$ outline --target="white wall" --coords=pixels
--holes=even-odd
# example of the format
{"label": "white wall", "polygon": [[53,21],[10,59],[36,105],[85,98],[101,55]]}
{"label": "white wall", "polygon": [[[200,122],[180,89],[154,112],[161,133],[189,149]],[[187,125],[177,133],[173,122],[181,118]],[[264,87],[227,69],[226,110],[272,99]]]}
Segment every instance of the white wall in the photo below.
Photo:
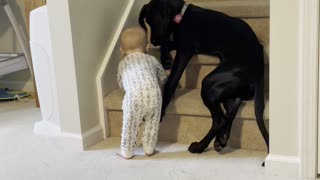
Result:
{"label": "white wall", "polygon": [[[275,3],[275,1],[271,0],[271,21],[270,30],[271,36],[270,43],[271,41],[270,50],[270,72],[271,76],[270,93],[272,100],[270,103],[270,119],[271,139],[274,139],[273,143],[272,152],[279,154],[283,154],[284,153],[291,156],[296,156],[298,152],[296,147],[298,146],[296,139],[297,139],[297,105],[298,73],[297,75],[298,70],[297,63],[299,59],[299,13],[298,0],[285,0]],[[282,127],[286,127],[286,130],[281,131],[277,128],[271,128],[275,124]],[[290,8],[287,8],[285,12],[283,7],[287,7],[288,3],[290,3]]]}
{"label": "white wall", "polygon": [[95,80],[98,71],[117,28],[120,20],[127,4],[129,0],[93,0],[89,1],[81,0],[57,1],[53,0],[48,0],[49,21],[52,38],[53,55],[55,63],[55,68],[58,91],[58,100],[62,130],[65,134],[74,137],[82,137],[85,148],[102,139],[103,138],[102,129],[98,118],[99,114],[97,93]]}
{"label": "white wall", "polygon": [[90,1],[84,0],[69,0],[73,48],[75,56],[75,61],[77,81],[77,85],[79,96],[79,102],[82,132],[85,132],[99,124],[98,113],[97,93],[95,80],[97,72],[106,53],[116,29],[120,19],[128,0],[107,0],[109,1],[101,0]]}
{"label": "white wall", "polygon": [[[14,30],[2,6],[0,6],[0,23],[1,21],[0,30],[0,53],[19,53],[23,52],[18,39]],[[0,78],[0,88],[4,87],[16,89],[22,89],[32,93],[34,92],[33,83],[32,79],[30,78],[30,74],[29,70],[24,70],[9,74],[4,77]],[[26,32],[26,24],[24,16],[25,15],[23,2],[20,0],[8,0],[9,4],[16,18],[22,29]]]}
{"label": "white wall", "polygon": [[[280,1],[276,0],[271,0],[270,4],[271,13],[270,20],[270,100],[269,109],[270,107],[270,119],[269,123],[270,135],[270,153],[266,163],[269,174],[277,176],[277,175],[281,175],[294,177],[298,177],[299,161],[299,139],[298,120],[299,116],[298,111],[298,98],[299,68],[298,66],[300,58],[299,49],[299,29],[300,25],[299,16],[300,11],[299,6],[299,0],[284,0]],[[288,8],[288,4],[290,4],[290,8]]]}
{"label": "white wall", "polygon": [[52,49],[55,73],[57,90],[59,112],[60,116],[61,130],[66,133],[77,135],[80,137],[82,133],[80,125],[80,117],[77,86],[76,80],[74,51],[73,49],[71,28],[69,10],[69,6],[68,1],[47,0],[49,22],[52,44]]}

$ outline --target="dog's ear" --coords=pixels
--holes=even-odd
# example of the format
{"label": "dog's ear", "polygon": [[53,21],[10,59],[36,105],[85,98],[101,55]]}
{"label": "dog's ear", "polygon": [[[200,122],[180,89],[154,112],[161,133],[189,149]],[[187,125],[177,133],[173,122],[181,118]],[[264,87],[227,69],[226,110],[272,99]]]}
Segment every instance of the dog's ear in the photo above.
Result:
{"label": "dog's ear", "polygon": [[149,4],[145,4],[142,8],[140,12],[139,19],[139,23],[142,28],[146,31],[147,31],[147,27],[146,27],[144,19],[145,19],[150,10]]}

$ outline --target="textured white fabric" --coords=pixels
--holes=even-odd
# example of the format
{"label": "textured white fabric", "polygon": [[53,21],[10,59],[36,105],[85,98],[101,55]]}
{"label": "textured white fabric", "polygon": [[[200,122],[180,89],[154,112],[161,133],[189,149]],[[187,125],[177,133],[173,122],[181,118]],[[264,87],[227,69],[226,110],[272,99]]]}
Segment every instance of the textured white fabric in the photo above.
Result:
{"label": "textured white fabric", "polygon": [[122,106],[123,112],[123,121],[121,145],[121,152],[132,153],[136,145],[137,136],[139,127],[143,120],[145,121],[145,126],[143,127],[142,142],[144,149],[148,149],[149,153],[153,148],[154,150],[157,140],[162,101],[161,89],[159,85],[164,83],[166,76],[163,67],[155,57],[142,53],[131,53],[121,61],[119,65],[117,78],[120,88],[124,90],[125,94]]}

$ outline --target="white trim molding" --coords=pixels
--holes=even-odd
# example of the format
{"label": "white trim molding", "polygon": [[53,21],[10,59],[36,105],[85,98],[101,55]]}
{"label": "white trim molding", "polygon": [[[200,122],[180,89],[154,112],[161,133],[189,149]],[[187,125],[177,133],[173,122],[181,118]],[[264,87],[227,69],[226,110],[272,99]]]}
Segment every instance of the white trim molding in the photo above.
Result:
{"label": "white trim molding", "polygon": [[132,8],[135,1],[136,0],[130,0],[128,3],[123,15],[118,26],[114,35],[112,41],[106,54],[96,77],[97,92],[98,98],[99,112],[99,116],[100,124],[102,125],[104,136],[104,138],[109,137],[109,131],[108,127],[109,127],[107,118],[106,111],[104,104],[104,93],[102,85],[103,83],[103,74],[104,74],[107,67],[109,61],[115,48],[121,33],[121,32],[125,25],[127,19],[130,13]]}
{"label": "white trim molding", "polygon": [[[284,178],[309,179],[315,179],[317,175],[317,133],[318,117],[319,69],[319,0],[282,0],[284,1],[271,0],[270,46],[270,149],[270,153],[266,160],[266,169],[269,176],[280,176]],[[289,9],[285,9],[290,1],[293,6]]]}
{"label": "white trim molding", "polygon": [[270,154],[267,158],[266,160],[267,164],[266,168],[267,174],[270,176],[279,177],[291,177],[289,178],[297,177],[299,176],[299,172],[298,172],[300,161],[299,157],[293,156],[286,156]]}
{"label": "white trim molding", "polygon": [[80,151],[85,150],[103,140],[103,130],[99,123],[94,127],[84,133],[80,134],[74,133],[70,133],[61,131],[60,127],[57,126],[47,121],[43,120],[42,121],[36,122],[34,126],[33,132],[37,135],[41,135],[54,138],[60,138],[65,146],[69,147],[68,150],[75,151]]}
{"label": "white trim molding", "polygon": [[35,122],[33,130],[34,134],[39,135],[41,135],[49,137],[54,137],[59,136],[59,135],[61,131],[60,127],[46,120],[40,120],[42,121]]}
{"label": "white trim molding", "polygon": [[298,126],[299,130],[299,154],[301,163],[300,164],[300,178],[309,179],[315,179],[317,176],[317,135],[318,113],[318,94],[319,82],[318,76],[319,74],[318,69],[319,65],[318,61],[319,39],[319,0],[300,0],[300,48],[299,68],[299,85],[298,89],[299,93],[299,101],[298,105],[299,115],[299,122]]}
{"label": "white trim molding", "polygon": [[96,126],[85,132],[81,134],[76,133],[72,133],[64,132],[63,131],[59,133],[58,137],[62,138],[63,142],[64,142],[65,146],[69,147],[68,149],[72,151],[79,151],[86,150],[90,147],[96,144],[102,140],[103,140],[103,128],[99,125],[101,124],[97,124]]}
{"label": "white trim molding", "polygon": [[93,128],[86,132],[82,134],[83,142],[83,146],[84,150],[85,150],[94,145],[103,140],[103,129],[101,125],[99,124]]}

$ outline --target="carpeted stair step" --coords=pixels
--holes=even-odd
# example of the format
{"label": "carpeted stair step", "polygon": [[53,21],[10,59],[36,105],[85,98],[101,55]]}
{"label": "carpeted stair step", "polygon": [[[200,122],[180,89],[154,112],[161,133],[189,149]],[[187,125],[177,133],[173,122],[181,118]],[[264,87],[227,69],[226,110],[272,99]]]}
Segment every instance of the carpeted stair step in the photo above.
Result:
{"label": "carpeted stair step", "polygon": [[[185,89],[181,90],[177,90],[174,99],[170,103],[167,109],[166,114],[173,114],[193,116],[204,116],[211,117],[210,113],[203,103],[200,94],[201,89]],[[119,89],[115,90],[105,98],[105,106],[108,111],[113,110],[117,111],[121,111],[123,96],[124,98],[124,92]],[[241,118],[250,120],[255,120],[254,109],[254,105],[253,101],[245,101],[237,114],[237,118]],[[269,119],[269,106],[268,97],[266,97],[266,100],[264,116],[265,119]],[[266,92],[266,96],[268,95]]]}
{"label": "carpeted stair step", "polygon": [[221,0],[217,1],[213,0],[200,0],[202,1],[196,0],[188,0],[187,3],[191,3],[198,6],[205,8],[222,12],[231,16],[237,17],[244,18],[252,17],[259,18],[269,17],[270,13],[269,8],[270,10],[270,5],[269,0]]}
{"label": "carpeted stair step", "polygon": [[[159,136],[160,140],[181,142],[188,143],[200,140],[207,132],[211,126],[211,116],[207,108],[203,105],[199,89],[186,89],[177,91],[174,101],[169,104],[164,121],[161,125]],[[252,101],[244,102],[238,113],[233,125],[232,136],[229,145],[232,147],[256,150],[265,150],[264,142],[255,121],[254,108],[253,109],[254,104]],[[111,136],[116,137],[120,136],[122,124],[122,112],[121,107],[124,94],[121,90],[115,90],[105,98],[105,104],[107,111]],[[264,116],[265,121],[267,126],[269,117],[268,101],[266,101],[266,106]]]}

